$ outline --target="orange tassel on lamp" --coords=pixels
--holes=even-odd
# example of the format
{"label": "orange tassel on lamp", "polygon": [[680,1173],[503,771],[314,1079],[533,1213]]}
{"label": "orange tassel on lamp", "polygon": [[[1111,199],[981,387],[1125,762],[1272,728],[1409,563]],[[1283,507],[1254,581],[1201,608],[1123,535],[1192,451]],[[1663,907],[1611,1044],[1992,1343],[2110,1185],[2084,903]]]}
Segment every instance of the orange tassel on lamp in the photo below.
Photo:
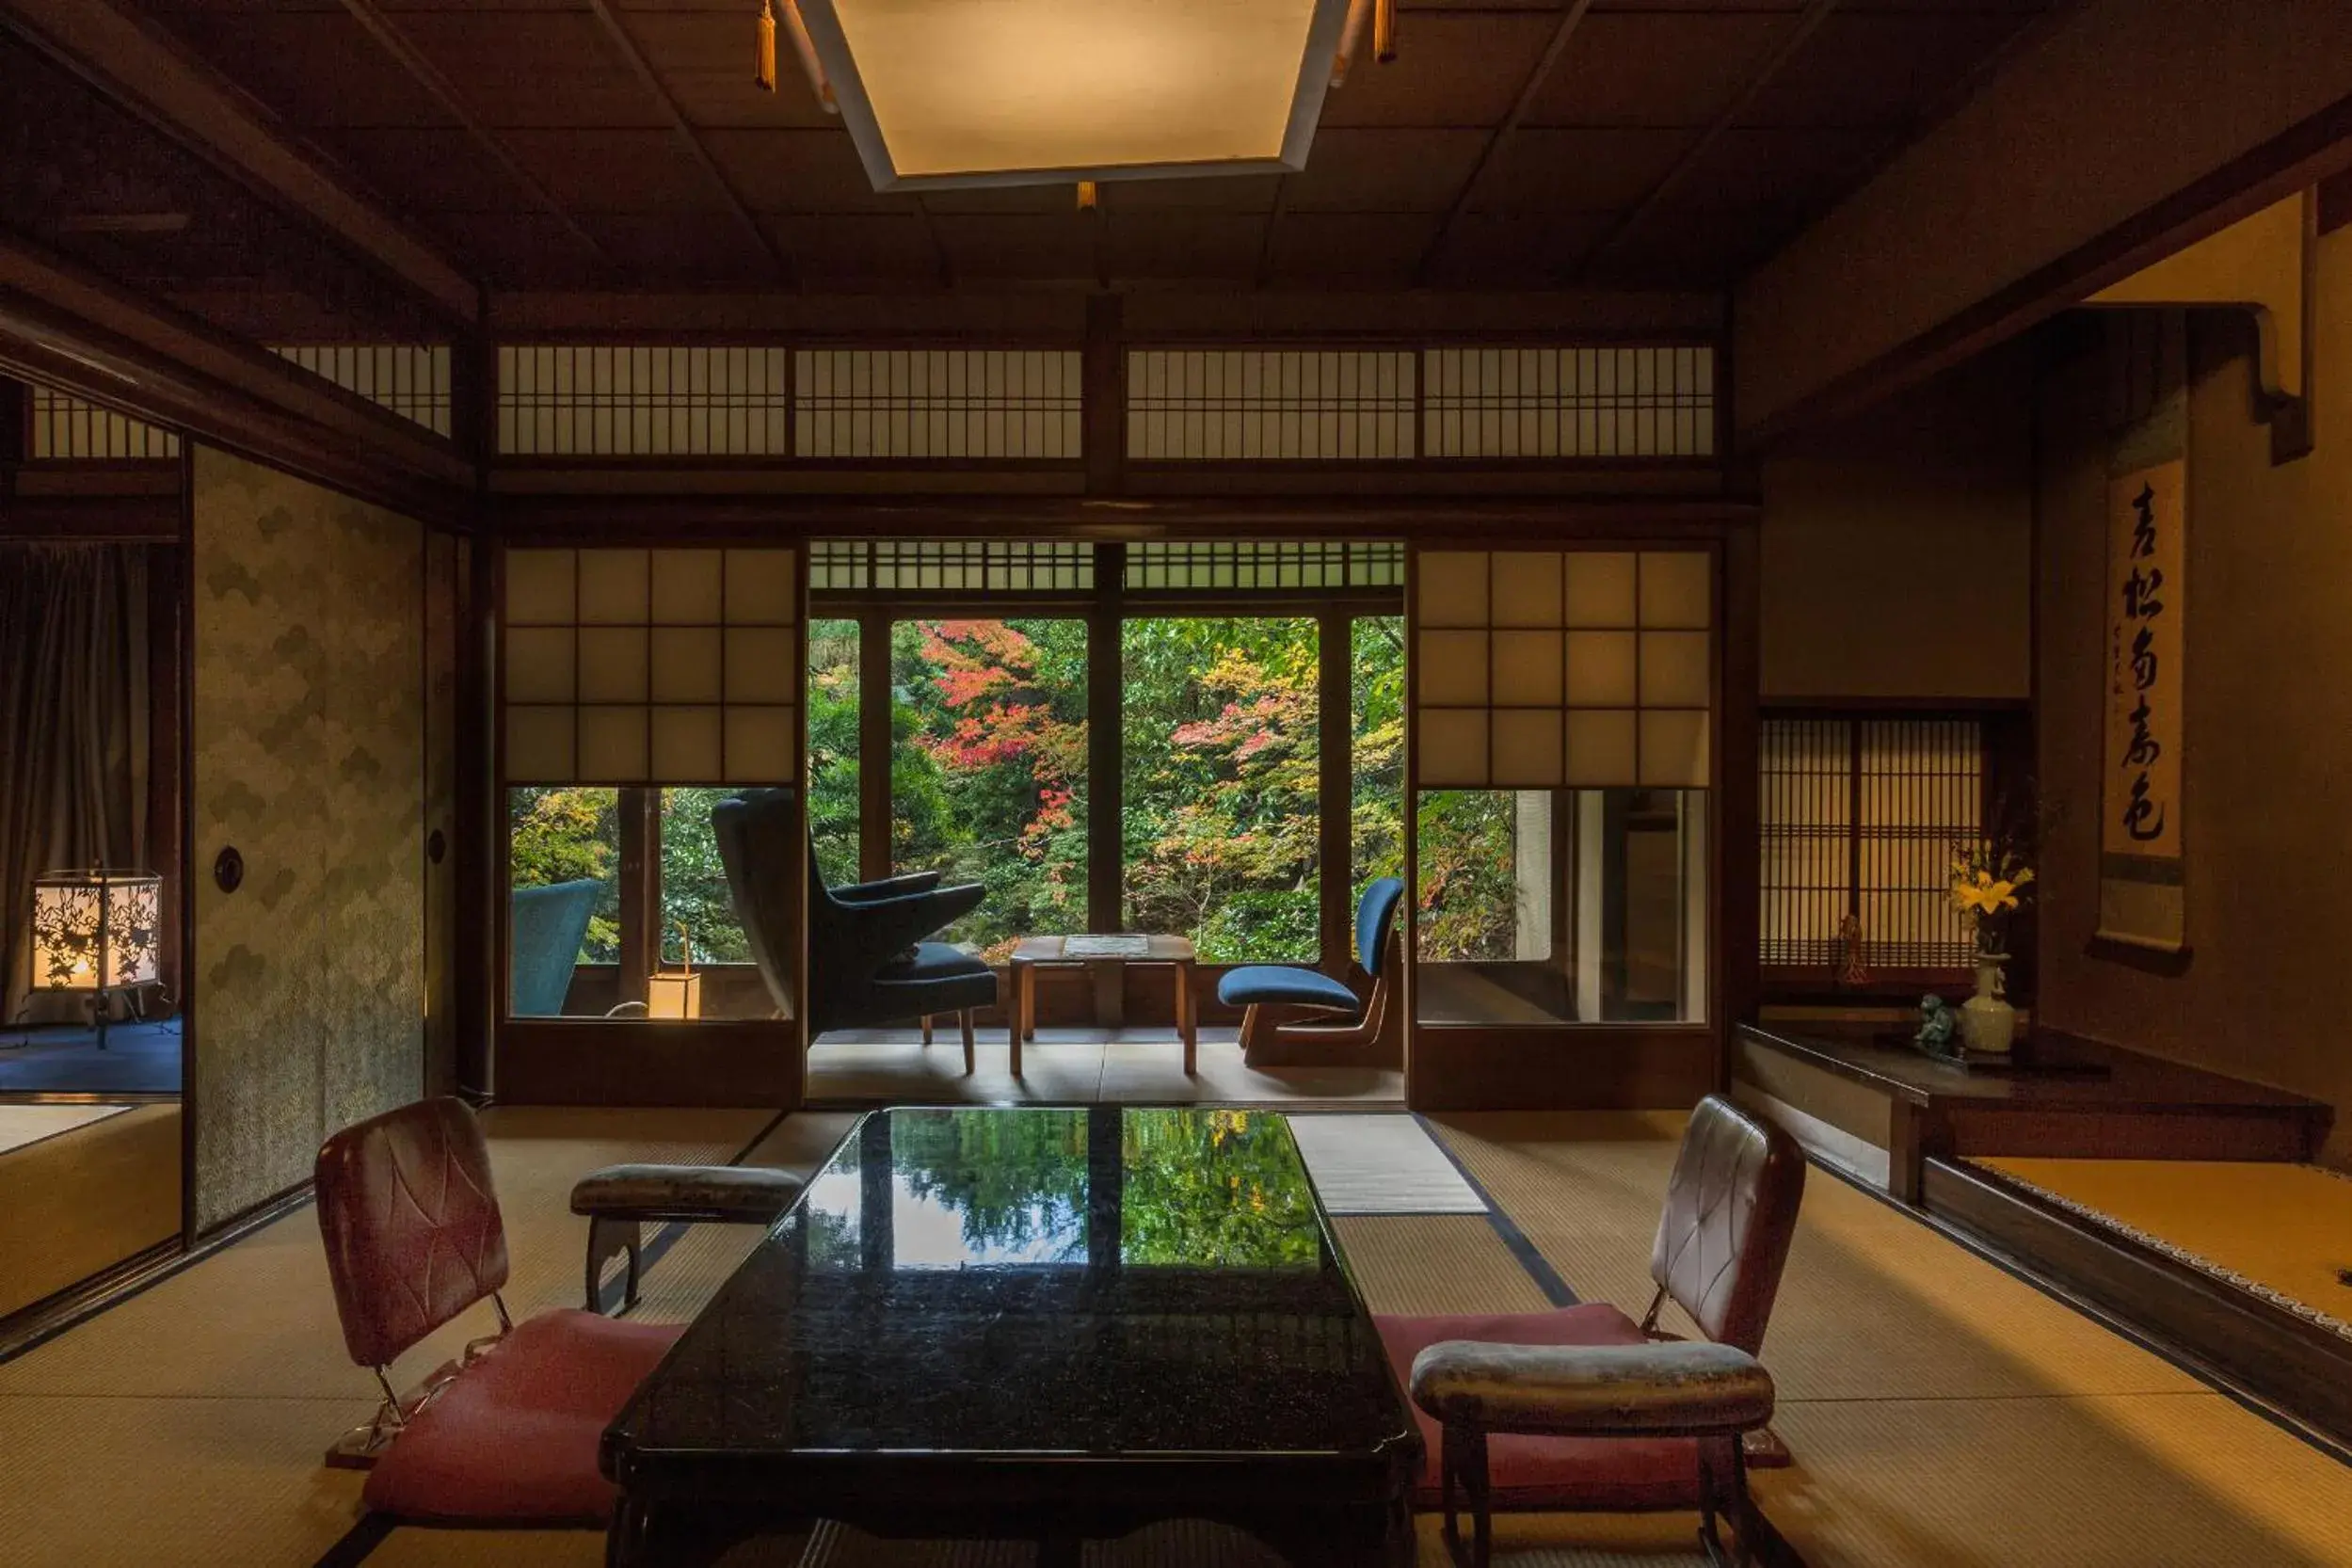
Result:
{"label": "orange tassel on lamp", "polygon": [[762,0],[762,10],[758,23],[756,69],[755,79],[760,88],[772,93],[776,90],[776,24],[771,0]]}
{"label": "orange tassel on lamp", "polygon": [[1396,0],[1374,0],[1372,23],[1373,53],[1376,62],[1383,65],[1393,63],[1397,56],[1396,38]]}

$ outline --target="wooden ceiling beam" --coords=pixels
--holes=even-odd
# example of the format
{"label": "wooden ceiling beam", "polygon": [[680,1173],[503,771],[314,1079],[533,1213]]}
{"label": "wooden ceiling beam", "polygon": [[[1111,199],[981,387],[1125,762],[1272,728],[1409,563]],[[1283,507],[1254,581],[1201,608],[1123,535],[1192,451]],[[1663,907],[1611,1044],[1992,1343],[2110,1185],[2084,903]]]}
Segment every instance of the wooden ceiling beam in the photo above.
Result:
{"label": "wooden ceiling beam", "polygon": [[1416,264],[1413,279],[1416,286],[1426,286],[1436,264],[1494,158],[1524,120],[1592,6],[1592,0],[1569,0],[1543,52],[1508,113],[1489,135],[1469,172]]}
{"label": "wooden ceiling beam", "polygon": [[429,302],[438,313],[468,326],[479,319],[479,284],[388,213],[298,149],[244,92],[191,58],[152,24],[133,15],[115,0],[0,0],[0,25],[7,26],[279,205],[300,212],[351,247],[357,254]]}
{"label": "wooden ceiling beam", "polygon": [[1728,106],[1711,122],[1639,202],[1604,230],[1576,264],[1575,277],[1587,279],[1594,267],[1656,213],[1691,174],[1705,154],[1736,123],[1742,115],[1836,8],[1840,0],[1809,0],[1791,28],[1765,56]]}
{"label": "wooden ceiling beam", "polygon": [[760,222],[719,164],[609,0],[588,0],[591,9],[633,72],[661,107],[685,147],[723,196],[731,213],[788,283],[798,284],[798,271],[792,258]]}
{"label": "wooden ceiling beam", "polygon": [[609,252],[561,203],[468,106],[443,73],[372,0],[344,0],[344,8],[370,36],[423,87],[534,202],[556,219],[608,268],[614,264]]}
{"label": "wooden ceiling beam", "polygon": [[193,435],[280,467],[422,515],[447,516],[472,492],[475,471],[447,440],[274,356],[23,240],[0,235],[0,370]]}

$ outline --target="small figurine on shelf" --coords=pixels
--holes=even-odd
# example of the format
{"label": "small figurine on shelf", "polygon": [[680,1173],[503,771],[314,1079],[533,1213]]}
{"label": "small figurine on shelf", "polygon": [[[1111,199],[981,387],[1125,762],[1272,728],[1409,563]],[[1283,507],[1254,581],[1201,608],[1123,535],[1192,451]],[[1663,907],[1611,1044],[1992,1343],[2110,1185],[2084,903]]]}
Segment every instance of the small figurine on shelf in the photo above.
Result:
{"label": "small figurine on shelf", "polygon": [[1940,995],[1929,993],[1923,997],[1921,1003],[1922,1023],[1913,1039],[1926,1054],[1947,1057],[1957,1054],[1952,1041],[1960,1021],[1959,1013]]}
{"label": "small figurine on shelf", "polygon": [[1870,973],[1864,960],[1864,947],[1859,917],[1848,912],[1841,920],[1838,935],[1841,950],[1841,960],[1836,978],[1837,983],[1841,987],[1857,989],[1870,984]]}

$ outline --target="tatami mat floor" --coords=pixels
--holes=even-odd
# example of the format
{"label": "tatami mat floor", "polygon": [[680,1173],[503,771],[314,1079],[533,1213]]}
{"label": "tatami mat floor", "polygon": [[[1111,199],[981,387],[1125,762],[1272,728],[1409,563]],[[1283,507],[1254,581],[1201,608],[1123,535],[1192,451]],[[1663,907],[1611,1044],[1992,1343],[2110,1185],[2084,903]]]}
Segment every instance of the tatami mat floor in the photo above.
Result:
{"label": "tatami mat floor", "polygon": [[[1816,1170],[1766,1355],[1783,1388],[1778,1422],[1799,1463],[1757,1479],[1767,1511],[1816,1568],[1916,1564],[2028,1568],[2352,1564],[2352,1471],[1861,1192]],[[370,1408],[363,1375],[343,1360],[312,1217],[302,1210],[0,1370],[0,1564],[311,1564],[343,1540],[356,1519],[358,1478],[319,1467],[322,1445]],[[1648,1249],[1680,1119],[1624,1115],[1440,1117],[1436,1129],[1534,1250],[1583,1298],[1646,1302]],[[518,1307],[571,1302],[581,1239],[562,1194],[579,1170],[619,1159],[727,1159],[769,1125],[758,1112],[502,1112],[489,1114],[497,1176],[511,1226]],[[1545,1302],[1499,1226],[1480,1216],[1374,1216],[1336,1222],[1343,1248],[1376,1309],[1407,1311],[1538,1310]],[[1497,1534],[1507,1568],[1686,1568],[1694,1559],[1688,1518],[1510,1518]],[[590,1533],[401,1529],[373,1546],[367,1568],[588,1568],[601,1560],[601,1538]],[[739,1568],[1026,1568],[1022,1547],[897,1546],[831,1530],[729,1559]],[[757,1240],[753,1230],[707,1226],[687,1231],[648,1275],[647,1314],[687,1317]],[[1268,1560],[1253,1542],[1178,1526],[1088,1552],[1090,1568],[1257,1568]],[[843,1114],[799,1114],[773,1126],[749,1159],[807,1171],[848,1125]],[[1444,1559],[1424,1520],[1422,1561]]]}
{"label": "tatami mat floor", "polygon": [[2352,1283],[2340,1275],[2352,1265],[2352,1178],[2316,1166],[2280,1162],[1980,1158],[1973,1162],[2023,1181],[2120,1226],[2136,1231],[2341,1320],[2352,1323]]}

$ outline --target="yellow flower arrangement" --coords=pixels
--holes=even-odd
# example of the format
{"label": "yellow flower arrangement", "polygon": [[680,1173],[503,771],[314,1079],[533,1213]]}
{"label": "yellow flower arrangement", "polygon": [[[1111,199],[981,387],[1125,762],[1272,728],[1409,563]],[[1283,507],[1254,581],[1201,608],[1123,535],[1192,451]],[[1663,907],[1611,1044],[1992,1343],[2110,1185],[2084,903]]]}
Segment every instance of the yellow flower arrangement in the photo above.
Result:
{"label": "yellow flower arrangement", "polygon": [[1957,858],[1953,863],[1950,895],[1956,908],[1982,916],[1995,915],[2020,907],[2022,890],[2034,881],[2034,872],[2028,867],[2020,866],[2009,869],[2007,875],[1996,875],[1992,869]]}

